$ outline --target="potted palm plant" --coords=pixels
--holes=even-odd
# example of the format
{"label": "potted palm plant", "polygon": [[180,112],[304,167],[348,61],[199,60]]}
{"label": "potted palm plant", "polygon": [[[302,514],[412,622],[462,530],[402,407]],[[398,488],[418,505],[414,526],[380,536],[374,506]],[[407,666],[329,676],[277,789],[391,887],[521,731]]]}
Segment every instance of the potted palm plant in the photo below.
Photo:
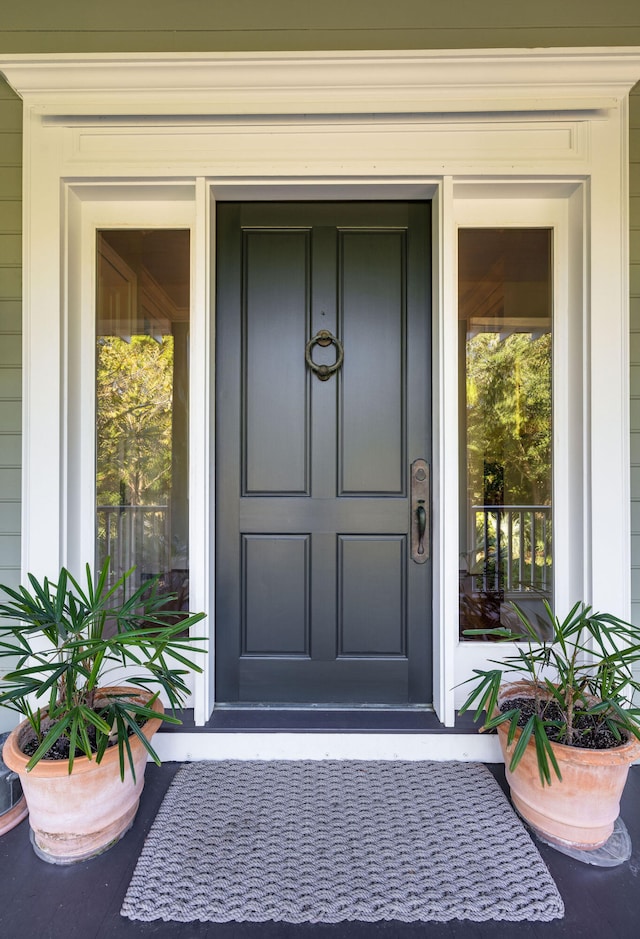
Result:
{"label": "potted palm plant", "polygon": [[110,585],[108,559],[94,578],[87,564],[85,587],[64,567],[55,582],[28,575],[29,585],[13,589],[2,585],[6,599],[0,605],[0,656],[12,658],[12,667],[0,682],[0,704],[18,711],[26,719],[10,733],[3,750],[4,763],[18,774],[28,805],[32,845],[39,856],[54,863],[69,863],[99,854],[122,837],[134,820],[143,784],[146,758],[161,762],[150,740],[162,722],[181,723],[174,713],[165,713],[160,697],[162,691],[172,711],[182,706],[189,691],[184,677],[192,670],[202,671],[193,656],[202,651],[203,638],[189,638],[188,632],[205,614],[176,614],[169,595],[159,592],[157,578],[130,592],[127,585],[133,569]]}
{"label": "potted palm plant", "polygon": [[[481,731],[498,730],[514,806],[527,822],[547,840],[572,848],[590,850],[602,846],[610,836],[619,813],[619,803],[631,763],[640,757],[640,711],[632,702],[640,687],[633,668],[640,659],[640,628],[607,613],[597,613],[584,603],[577,603],[561,621],[545,601],[545,622],[535,623],[514,603],[520,629],[466,630],[465,635],[489,634],[496,639],[518,643],[516,652],[494,663],[499,668],[476,671],[469,681],[473,686],[459,713],[475,708],[475,720],[485,715]],[[521,676],[519,681],[504,682],[508,673]]]}

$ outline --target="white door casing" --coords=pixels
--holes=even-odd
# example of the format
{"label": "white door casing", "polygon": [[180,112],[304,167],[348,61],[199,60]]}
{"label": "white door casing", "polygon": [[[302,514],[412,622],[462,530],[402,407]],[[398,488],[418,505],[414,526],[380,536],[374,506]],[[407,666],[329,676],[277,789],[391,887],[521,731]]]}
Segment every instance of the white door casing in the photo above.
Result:
{"label": "white door casing", "polygon": [[[381,53],[4,56],[0,68],[25,102],[24,205],[23,571],[52,574],[62,562],[75,567],[93,554],[93,425],[85,396],[91,383],[82,354],[92,344],[93,291],[89,240],[96,227],[187,226],[192,230],[191,447],[190,451],[192,592],[193,608],[212,610],[211,476],[211,316],[214,201],[228,199],[434,198],[434,682],[436,711],[444,724],[453,724],[456,699],[453,685],[484,660],[480,643],[458,643],[458,484],[457,388],[456,233],[458,225],[527,225],[533,217],[555,231],[554,477],[556,606],[580,597],[627,617],[630,609],[628,315],[627,94],[640,75],[640,51],[627,49]],[[444,748],[428,742],[410,753],[481,756],[495,753],[491,745],[453,737]],[[400,737],[353,737],[346,752],[407,755]],[[203,724],[215,699],[211,665],[193,689],[196,721]],[[311,736],[302,749],[307,755],[342,752],[338,745]],[[269,746],[248,735],[229,752],[269,754]],[[172,734],[171,754],[194,753],[193,745]],[[273,735],[273,753],[288,754],[288,735]]]}

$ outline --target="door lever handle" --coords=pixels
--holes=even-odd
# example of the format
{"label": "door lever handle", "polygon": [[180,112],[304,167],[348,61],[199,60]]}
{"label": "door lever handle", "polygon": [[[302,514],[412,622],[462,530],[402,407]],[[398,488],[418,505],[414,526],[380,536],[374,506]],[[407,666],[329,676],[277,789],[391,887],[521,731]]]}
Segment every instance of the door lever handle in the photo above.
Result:
{"label": "door lever handle", "polygon": [[410,534],[411,548],[411,556],[414,562],[420,564],[424,563],[429,559],[430,525],[430,466],[424,459],[417,459],[411,465],[411,530]]}
{"label": "door lever handle", "polygon": [[418,534],[418,543],[417,554],[421,556],[424,555],[424,540],[426,529],[427,516],[426,515],[426,510],[423,504],[420,504],[416,511]]}

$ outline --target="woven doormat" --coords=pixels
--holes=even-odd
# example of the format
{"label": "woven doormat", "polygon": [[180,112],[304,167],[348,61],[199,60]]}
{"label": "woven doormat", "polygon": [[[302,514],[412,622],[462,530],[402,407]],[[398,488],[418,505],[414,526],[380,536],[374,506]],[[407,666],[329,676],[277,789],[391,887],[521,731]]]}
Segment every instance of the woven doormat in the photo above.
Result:
{"label": "woven doormat", "polygon": [[415,921],[473,920],[548,921],[563,916],[563,901],[539,853],[490,772],[480,764],[456,762],[334,761],[222,761],[187,764],[175,777],[145,843],[121,910],[123,916],[142,921],[266,922]]}

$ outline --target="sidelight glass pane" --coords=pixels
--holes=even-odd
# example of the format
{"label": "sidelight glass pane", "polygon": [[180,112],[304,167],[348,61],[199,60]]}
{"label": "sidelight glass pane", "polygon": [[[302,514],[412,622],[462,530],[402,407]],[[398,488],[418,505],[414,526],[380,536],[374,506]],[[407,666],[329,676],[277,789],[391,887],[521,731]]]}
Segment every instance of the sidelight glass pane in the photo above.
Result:
{"label": "sidelight glass pane", "polygon": [[190,288],[189,232],[180,230],[104,230],[97,235],[96,410],[97,445],[96,464],[96,560],[99,567],[109,556],[111,582],[135,565],[135,572],[129,581],[129,592],[156,574],[161,574],[161,589],[177,593],[176,609],[187,610],[189,577],[188,482],[188,359]]}
{"label": "sidelight glass pane", "polygon": [[459,300],[460,421],[460,637],[467,630],[519,625],[510,601],[518,602],[534,621],[543,613],[543,600],[553,601],[552,529],[552,298],[551,231],[547,229],[460,229],[459,234],[458,294]]}

